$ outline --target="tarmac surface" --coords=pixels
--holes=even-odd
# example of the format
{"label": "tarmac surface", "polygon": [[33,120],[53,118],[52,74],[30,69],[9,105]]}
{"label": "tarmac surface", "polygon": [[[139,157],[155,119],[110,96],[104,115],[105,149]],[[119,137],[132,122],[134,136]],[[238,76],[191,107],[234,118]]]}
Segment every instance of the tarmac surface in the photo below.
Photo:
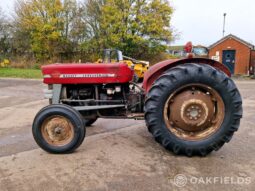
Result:
{"label": "tarmac surface", "polygon": [[156,143],[147,129],[144,121],[105,119],[99,119],[93,126],[88,128],[85,140],[76,152],[66,155],[55,155],[46,153],[37,146],[33,139],[31,132],[31,124],[36,113],[43,107],[47,105],[48,101],[43,99],[43,88],[46,88],[40,80],[0,79],[0,191],[24,190],[53,191],[65,190],[76,191],[90,190],[97,191],[109,190],[124,191],[137,190],[141,191],[172,190],[255,190],[255,116],[255,81],[249,80],[235,80],[243,97],[244,116],[239,130],[234,136],[230,143],[226,144],[218,152],[214,152],[206,157],[195,157],[189,158],[181,156],[175,156]]}

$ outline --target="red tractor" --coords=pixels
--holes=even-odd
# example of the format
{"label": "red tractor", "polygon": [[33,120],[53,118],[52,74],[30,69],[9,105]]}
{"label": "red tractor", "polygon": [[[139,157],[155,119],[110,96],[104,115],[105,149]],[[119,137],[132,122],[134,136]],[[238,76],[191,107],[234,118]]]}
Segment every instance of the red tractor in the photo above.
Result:
{"label": "red tractor", "polygon": [[[142,86],[133,82],[134,71],[125,64],[120,62],[116,64],[53,64],[42,67],[44,82],[49,88],[45,92],[46,97],[50,99],[50,105],[39,111],[34,120],[32,128],[34,139],[41,148],[50,153],[70,153],[80,146],[85,137],[86,130],[85,126],[89,126],[99,118],[118,118],[145,119],[149,131],[158,143],[168,150],[180,155],[192,156],[196,155],[203,156],[222,147],[225,143],[230,141],[234,133],[239,127],[242,114],[242,100],[239,92],[235,84],[230,77],[230,73],[224,65],[213,60],[202,58],[188,58],[184,59],[163,61],[153,66],[146,72]],[[121,56],[121,51],[117,55]]]}

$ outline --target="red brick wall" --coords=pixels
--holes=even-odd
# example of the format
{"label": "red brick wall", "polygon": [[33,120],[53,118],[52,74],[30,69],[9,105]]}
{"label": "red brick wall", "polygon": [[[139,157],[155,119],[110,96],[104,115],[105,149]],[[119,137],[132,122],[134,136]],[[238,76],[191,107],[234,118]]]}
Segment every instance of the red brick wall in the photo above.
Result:
{"label": "red brick wall", "polygon": [[251,51],[251,61],[250,66],[251,66],[250,70],[250,74],[254,75],[255,73],[255,51]]}
{"label": "red brick wall", "polygon": [[215,56],[217,51],[219,51],[220,61],[221,62],[222,62],[222,58],[223,50],[236,50],[235,67],[235,74],[248,74],[249,72],[249,68],[251,56],[251,51],[249,47],[238,41],[232,38],[229,38],[211,49],[210,48],[209,54],[209,58],[212,58],[212,56]]}

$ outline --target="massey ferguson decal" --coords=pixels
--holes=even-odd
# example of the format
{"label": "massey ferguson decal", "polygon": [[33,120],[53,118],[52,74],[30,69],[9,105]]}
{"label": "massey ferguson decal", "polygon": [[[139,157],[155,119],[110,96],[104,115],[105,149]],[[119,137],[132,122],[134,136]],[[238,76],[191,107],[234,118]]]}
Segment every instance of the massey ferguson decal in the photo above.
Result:
{"label": "massey ferguson decal", "polygon": [[[61,74],[60,73],[59,78],[97,78],[108,77],[112,78],[116,76],[115,74]],[[51,76],[49,75],[45,75],[44,78],[48,78]]]}
{"label": "massey ferguson decal", "polygon": [[115,77],[115,74],[62,74],[61,73],[60,78],[94,78],[109,77]]}

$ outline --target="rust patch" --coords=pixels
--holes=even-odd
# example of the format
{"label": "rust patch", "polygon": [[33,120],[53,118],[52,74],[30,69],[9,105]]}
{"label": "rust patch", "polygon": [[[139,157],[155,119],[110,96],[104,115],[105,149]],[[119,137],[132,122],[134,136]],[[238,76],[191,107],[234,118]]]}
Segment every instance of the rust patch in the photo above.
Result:
{"label": "rust patch", "polygon": [[62,116],[60,116],[54,115],[56,116],[52,116],[46,119],[42,125],[41,129],[42,135],[46,142],[51,145],[56,146],[63,146],[69,143],[70,143],[74,136],[74,128],[71,122],[66,118]]}
{"label": "rust patch", "polygon": [[191,84],[177,90],[172,94],[169,97],[165,105],[164,112],[164,119],[168,129],[178,137],[187,140],[199,140],[204,139],[216,132],[220,127],[223,121],[225,109],[223,101],[218,93],[213,89],[207,86],[200,84]]}

